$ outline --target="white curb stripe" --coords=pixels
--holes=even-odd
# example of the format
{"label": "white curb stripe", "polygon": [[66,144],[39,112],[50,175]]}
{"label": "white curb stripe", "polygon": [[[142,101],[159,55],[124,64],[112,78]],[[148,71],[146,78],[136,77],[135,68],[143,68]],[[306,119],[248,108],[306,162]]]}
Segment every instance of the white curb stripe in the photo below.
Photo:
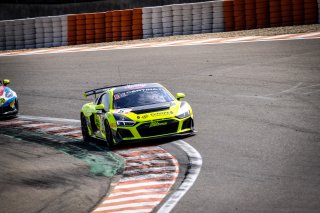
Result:
{"label": "white curb stripe", "polygon": [[17,117],[21,119],[32,120],[48,122],[52,121],[55,122],[67,122],[76,123],[80,124],[80,120],[70,119],[59,118],[45,117],[29,116],[24,115],[20,115]]}
{"label": "white curb stripe", "polygon": [[177,141],[172,143],[176,145],[185,151],[189,157],[190,161],[190,168],[186,177],[182,184],[179,187],[162,206],[157,212],[160,213],[167,213],[171,211],[176,205],[180,200],[192,186],[196,180],[200,172],[202,164],[202,158],[199,152],[190,145],[182,140]]}

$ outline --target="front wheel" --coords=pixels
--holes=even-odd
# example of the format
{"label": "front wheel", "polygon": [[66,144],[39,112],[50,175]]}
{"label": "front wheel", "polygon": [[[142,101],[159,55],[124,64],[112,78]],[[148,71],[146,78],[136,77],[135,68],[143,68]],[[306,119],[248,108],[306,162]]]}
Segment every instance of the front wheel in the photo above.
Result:
{"label": "front wheel", "polygon": [[107,147],[111,149],[112,148],[114,147],[113,137],[111,129],[109,124],[108,121],[105,121],[105,127],[106,139],[106,143]]}
{"label": "front wheel", "polygon": [[89,142],[91,141],[91,137],[90,137],[87,124],[85,116],[84,117],[83,113],[81,113],[81,128],[83,137],[83,141],[85,142]]}

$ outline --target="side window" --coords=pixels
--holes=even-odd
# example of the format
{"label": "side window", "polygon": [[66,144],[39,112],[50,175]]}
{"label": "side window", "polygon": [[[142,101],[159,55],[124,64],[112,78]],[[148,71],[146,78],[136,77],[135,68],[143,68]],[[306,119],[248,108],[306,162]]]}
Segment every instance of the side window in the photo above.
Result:
{"label": "side window", "polygon": [[109,111],[110,100],[109,95],[108,93],[107,93],[103,95],[101,100],[101,104],[104,104],[105,108],[105,111]]}

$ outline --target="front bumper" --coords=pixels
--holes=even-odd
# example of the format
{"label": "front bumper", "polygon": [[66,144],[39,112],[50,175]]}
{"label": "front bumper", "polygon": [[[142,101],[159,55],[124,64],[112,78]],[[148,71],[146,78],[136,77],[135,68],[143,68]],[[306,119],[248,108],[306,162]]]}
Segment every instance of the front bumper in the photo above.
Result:
{"label": "front bumper", "polygon": [[[117,143],[122,142],[128,141],[147,140],[170,137],[179,136],[194,135],[193,126],[193,118],[190,116],[182,119],[175,118],[151,121],[138,123],[134,126],[130,127],[118,127],[116,132],[113,132],[113,136]],[[152,125],[155,123],[162,124],[166,123],[166,125],[162,125],[156,126]]]}

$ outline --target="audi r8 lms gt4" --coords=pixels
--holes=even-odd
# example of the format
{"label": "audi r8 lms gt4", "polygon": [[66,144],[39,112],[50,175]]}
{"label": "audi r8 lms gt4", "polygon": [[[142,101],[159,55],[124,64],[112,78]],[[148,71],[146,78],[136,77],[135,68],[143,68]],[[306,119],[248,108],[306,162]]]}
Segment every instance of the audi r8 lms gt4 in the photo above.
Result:
{"label": "audi r8 lms gt4", "polygon": [[10,82],[10,80],[6,79],[5,78],[2,82],[0,79],[0,118],[9,117],[17,115],[19,110],[18,99],[16,93],[8,87],[7,86]]}
{"label": "audi r8 lms gt4", "polygon": [[182,93],[177,93],[175,98],[166,88],[157,83],[144,83],[142,84],[132,84],[107,87],[91,90],[84,93],[84,97],[95,95],[95,101],[83,105],[81,112],[81,121],[82,133],[84,141],[89,141],[93,138],[102,139],[106,141],[107,146],[111,147],[121,142],[150,139],[180,135],[190,135],[194,134],[194,124],[192,108],[186,101],[180,101],[186,96]]}

